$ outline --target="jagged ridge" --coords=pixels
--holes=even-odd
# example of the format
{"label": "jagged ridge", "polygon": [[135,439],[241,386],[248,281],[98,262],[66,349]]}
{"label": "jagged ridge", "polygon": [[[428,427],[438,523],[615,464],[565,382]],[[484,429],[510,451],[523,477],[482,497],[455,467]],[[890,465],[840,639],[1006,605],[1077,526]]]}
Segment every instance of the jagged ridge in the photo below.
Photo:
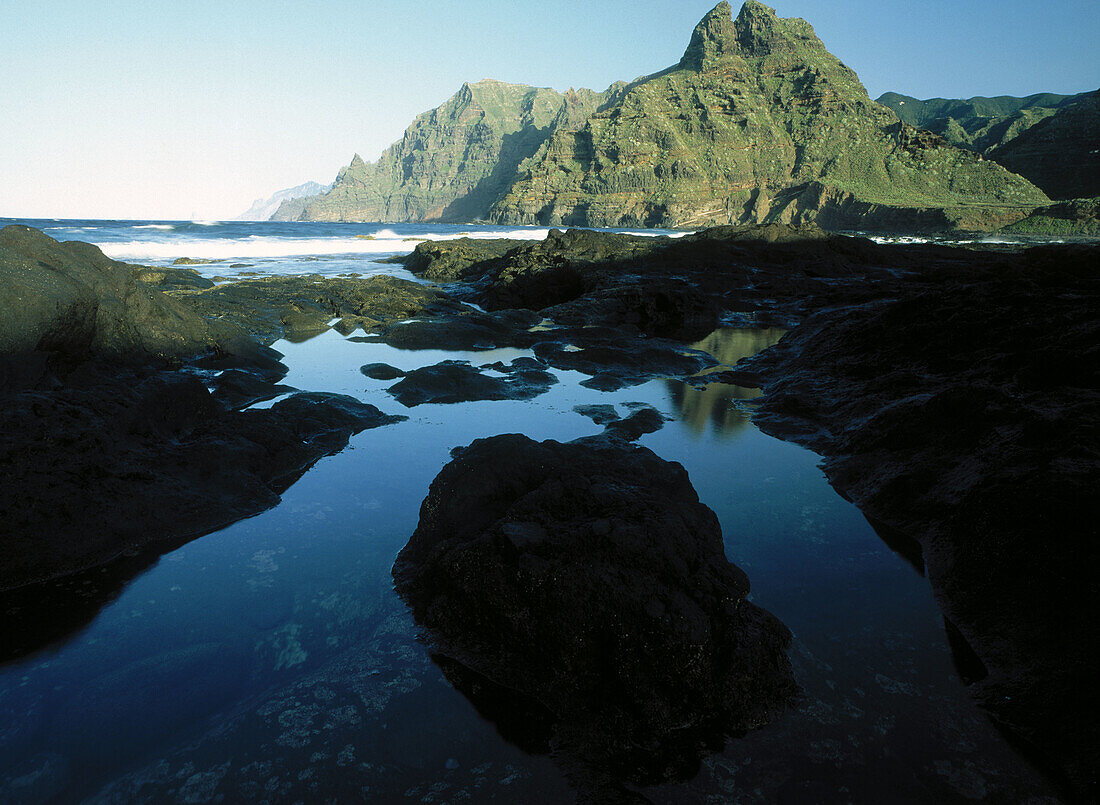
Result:
{"label": "jagged ridge", "polygon": [[466,221],[479,218],[512,182],[517,164],[534,154],[553,128],[579,124],[598,107],[604,96],[587,89],[571,90],[563,94],[551,89],[487,80],[465,85],[443,105],[420,115],[406,131],[402,139],[387,149],[376,163],[366,163],[357,153],[350,164],[340,172],[330,192],[307,203],[295,217],[301,220],[372,221]]}

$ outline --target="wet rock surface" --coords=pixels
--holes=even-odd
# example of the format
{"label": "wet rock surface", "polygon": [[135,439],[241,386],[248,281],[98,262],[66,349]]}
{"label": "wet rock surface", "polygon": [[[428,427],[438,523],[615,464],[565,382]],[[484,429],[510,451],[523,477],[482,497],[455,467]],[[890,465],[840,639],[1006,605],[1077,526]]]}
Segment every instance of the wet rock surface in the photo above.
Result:
{"label": "wet rock surface", "polygon": [[826,456],[825,469],[832,484],[877,523],[886,539],[915,541],[974,693],[996,722],[1079,796],[1092,797],[1100,740],[1092,714],[1096,712],[1094,626],[1088,613],[1098,592],[1091,569],[1096,563],[1097,479],[1100,475],[1100,290],[1095,249],[1035,249],[1020,259],[992,261],[985,269],[944,276],[944,283],[898,299],[820,313],[789,334],[777,347],[750,360],[742,379],[755,372],[766,392],[755,422],[767,432],[805,444]]}
{"label": "wet rock surface", "polygon": [[512,434],[478,440],[460,450],[434,481],[421,509],[420,523],[393,567],[395,586],[443,659],[440,667],[457,686],[486,694],[473,700],[486,713],[501,696],[539,716],[527,728],[531,744],[551,748],[586,800],[627,795],[622,783],[639,785],[692,777],[707,749],[722,745],[724,737],[765,724],[773,711],[790,703],[797,691],[786,654],[791,635],[776,618],[745,600],[750,586],[744,573],[725,559],[717,517],[700,503],[682,467],[615,438],[592,437],[565,444]]}
{"label": "wet rock surface", "polygon": [[[206,318],[191,302],[202,290],[188,289],[186,302],[156,290],[173,277],[172,287],[200,286],[185,269],[145,269],[108,260],[96,247],[81,243],[60,243],[33,229],[11,225],[0,231],[0,299],[6,312],[0,327],[0,496],[0,591],[83,570],[156,543],[165,549],[265,509],[320,457],[343,448],[352,433],[398,420],[354,399],[330,394],[298,393],[266,409],[241,410],[247,406],[294,390],[276,383],[287,372],[279,354],[244,335],[241,328],[219,317]],[[34,618],[8,619],[5,628],[34,632]],[[380,307],[400,306],[383,291]]]}
{"label": "wet rock surface", "polygon": [[331,278],[314,275],[257,278],[222,284],[199,293],[188,293],[184,299],[189,307],[205,317],[233,323],[244,332],[264,342],[314,333],[328,329],[334,319],[340,320],[335,325],[345,335],[360,329],[374,333],[388,324],[426,313],[440,314],[460,312],[464,307],[440,291],[411,281],[387,276],[360,278]]}
{"label": "wet rock surface", "polygon": [[[466,258],[477,248],[483,248],[483,259],[472,262],[462,275],[470,283],[463,295],[490,310],[520,307],[540,311],[563,324],[617,327],[646,335],[688,340],[699,338],[714,330],[722,314],[741,313],[751,316],[754,324],[783,323],[832,302],[885,296],[906,272],[922,264],[914,258],[914,249],[879,245],[861,238],[832,235],[812,225],[797,227],[772,225],[716,227],[678,238],[633,236],[580,230],[552,230],[544,241],[524,243],[499,256],[490,241],[470,241],[465,247]],[[432,259],[446,259],[419,245],[408,263],[422,275],[432,271]],[[940,261],[961,250],[927,248],[925,252]]]}
{"label": "wet rock surface", "polygon": [[[521,400],[530,399],[544,393],[557,382],[557,378],[546,370],[544,365],[527,358],[518,358],[509,365],[499,364],[478,368],[465,361],[444,361],[436,365],[419,368],[407,373],[399,382],[386,390],[404,405],[410,408],[425,403],[455,403],[479,400]],[[503,377],[485,374],[484,369],[489,369],[504,375]]]}
{"label": "wet rock surface", "polygon": [[[148,270],[110,260],[97,247],[81,242],[61,243],[32,228],[14,225],[0,229],[0,308],[5,312],[0,321],[0,354],[48,352],[74,362],[95,354],[128,360],[185,357],[216,349],[221,342],[237,334],[236,329],[222,322],[208,320],[184,304],[151,288]],[[168,274],[170,268],[156,274]]]}

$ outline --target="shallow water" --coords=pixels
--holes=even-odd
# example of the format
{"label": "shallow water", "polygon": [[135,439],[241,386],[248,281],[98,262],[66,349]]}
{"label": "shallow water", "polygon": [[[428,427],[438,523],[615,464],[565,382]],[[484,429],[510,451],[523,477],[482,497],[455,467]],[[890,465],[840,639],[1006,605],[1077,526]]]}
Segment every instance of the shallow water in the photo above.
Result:
{"label": "shallow water", "polygon": [[[600,431],[575,405],[648,403],[673,419],[639,443],[686,467],[700,497],[721,518],[727,555],[750,575],[754,601],[779,616],[795,634],[792,659],[805,696],[796,709],[706,758],[694,779],[645,791],[656,802],[941,802],[973,797],[1009,801],[1050,793],[1043,782],[1011,751],[971,702],[954,669],[942,622],[926,582],[907,560],[887,549],[855,507],[841,499],[824,480],[815,454],[763,434],[750,423],[752,391],[714,384],[701,391],[678,381],[657,381],[611,393],[581,387],[582,373],[554,371],[560,382],[536,400],[424,405],[406,410],[384,392],[390,382],[365,379],[358,367],[380,361],[407,370],[452,358],[484,364],[528,354],[513,349],[478,352],[403,351],[378,343],[353,342],[331,331],[301,343],[277,342],[291,371],[284,382],[299,388],[351,394],[410,421],[357,434],[347,450],[318,462],[271,510],[172,551],[132,582],[84,628],[58,644],[0,668],[0,801],[244,801],[393,800],[562,802],[572,795],[553,759],[529,755],[506,739],[448,684],[417,638],[413,621],[392,589],[389,567],[417,523],[419,504],[452,448],[497,433],[522,432],[536,439],[568,440]],[[723,331],[696,345],[729,362],[774,343],[779,331]]]}

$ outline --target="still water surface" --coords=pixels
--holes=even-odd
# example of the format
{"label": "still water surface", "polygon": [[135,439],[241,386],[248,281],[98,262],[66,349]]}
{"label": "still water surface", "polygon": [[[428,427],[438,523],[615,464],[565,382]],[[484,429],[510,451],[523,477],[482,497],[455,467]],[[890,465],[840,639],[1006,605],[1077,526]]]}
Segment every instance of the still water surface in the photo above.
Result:
{"label": "still water surface", "polygon": [[[408,370],[453,358],[483,365],[528,354],[514,349],[476,352],[402,351],[381,344],[353,342],[331,331],[301,343],[277,342],[291,371],[284,382],[300,389],[347,393],[410,420],[356,435],[344,452],[324,459],[285,493],[279,506],[173,551],[127,585],[81,629],[37,652],[0,666],[0,802],[292,802],[296,801],[569,802],[570,788],[551,758],[529,755],[508,741],[447,683],[416,636],[415,624],[393,591],[389,567],[417,523],[419,505],[452,448],[497,433],[522,432],[534,439],[570,440],[601,429],[572,409],[578,405],[648,403],[672,419],[639,443],[685,466],[701,499],[719,514],[728,557],[749,574],[755,602],[776,614],[796,635],[791,656],[805,697],[792,712],[705,759],[696,778],[644,791],[655,802],[936,802],[982,799],[1005,802],[1050,795],[1046,786],[1007,746],[971,702],[954,669],[940,614],[918,569],[888,548],[858,512],[827,485],[814,454],[761,433],[751,422],[752,391],[715,383],[701,389],[666,379],[614,392],[587,390],[581,373],[554,371],[560,382],[535,400],[426,405],[406,410],[384,391],[392,382],[365,379],[358,367],[380,361]],[[724,330],[697,344],[728,365],[777,341],[781,331]],[[235,239],[293,235],[252,225]],[[271,264],[289,272],[294,255],[280,255]],[[189,241],[174,246],[175,255],[203,244]]]}

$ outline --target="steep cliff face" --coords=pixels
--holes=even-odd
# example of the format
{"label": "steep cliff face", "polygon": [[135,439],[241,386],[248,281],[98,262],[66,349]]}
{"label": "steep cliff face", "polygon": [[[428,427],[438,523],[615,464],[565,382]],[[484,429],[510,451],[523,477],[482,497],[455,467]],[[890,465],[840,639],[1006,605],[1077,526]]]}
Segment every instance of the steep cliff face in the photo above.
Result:
{"label": "steep cliff face", "polygon": [[893,221],[906,216],[951,224],[964,218],[982,225],[989,210],[1003,224],[1048,201],[1042,192],[1021,177],[902,122],[891,111],[871,101],[855,73],[829,53],[805,20],[778,18],[768,6],[748,0],[735,20],[728,2],[719,3],[698,25],[679,64],[622,89],[616,102],[609,103],[575,130],[556,130],[533,158],[521,165],[517,181],[489,213],[496,222],[608,226],[700,226],[705,224],[812,220],[820,216],[835,226],[874,225],[876,211]]}
{"label": "steep cliff face", "polygon": [[1100,196],[1100,90],[1077,97],[1059,108],[1056,112],[990,153],[989,157],[1040,186],[1052,199],[1074,199]]}
{"label": "steep cliff face", "polygon": [[584,89],[563,94],[551,89],[486,80],[464,86],[442,106],[420,115],[406,131],[402,139],[387,149],[376,163],[366,163],[357,155],[339,174],[330,192],[307,203],[295,217],[301,220],[330,221],[466,221],[481,217],[511,183],[518,164],[535,153],[553,128],[575,125],[596,110],[604,95]]}
{"label": "steep cliff face", "polygon": [[290,208],[297,207],[299,210],[307,198],[317,196],[327,191],[329,187],[312,181],[293,187],[278,191],[266,199],[256,199],[247,211],[237,216],[235,220],[255,221],[274,220],[294,220],[287,217],[276,217],[284,207]]}

